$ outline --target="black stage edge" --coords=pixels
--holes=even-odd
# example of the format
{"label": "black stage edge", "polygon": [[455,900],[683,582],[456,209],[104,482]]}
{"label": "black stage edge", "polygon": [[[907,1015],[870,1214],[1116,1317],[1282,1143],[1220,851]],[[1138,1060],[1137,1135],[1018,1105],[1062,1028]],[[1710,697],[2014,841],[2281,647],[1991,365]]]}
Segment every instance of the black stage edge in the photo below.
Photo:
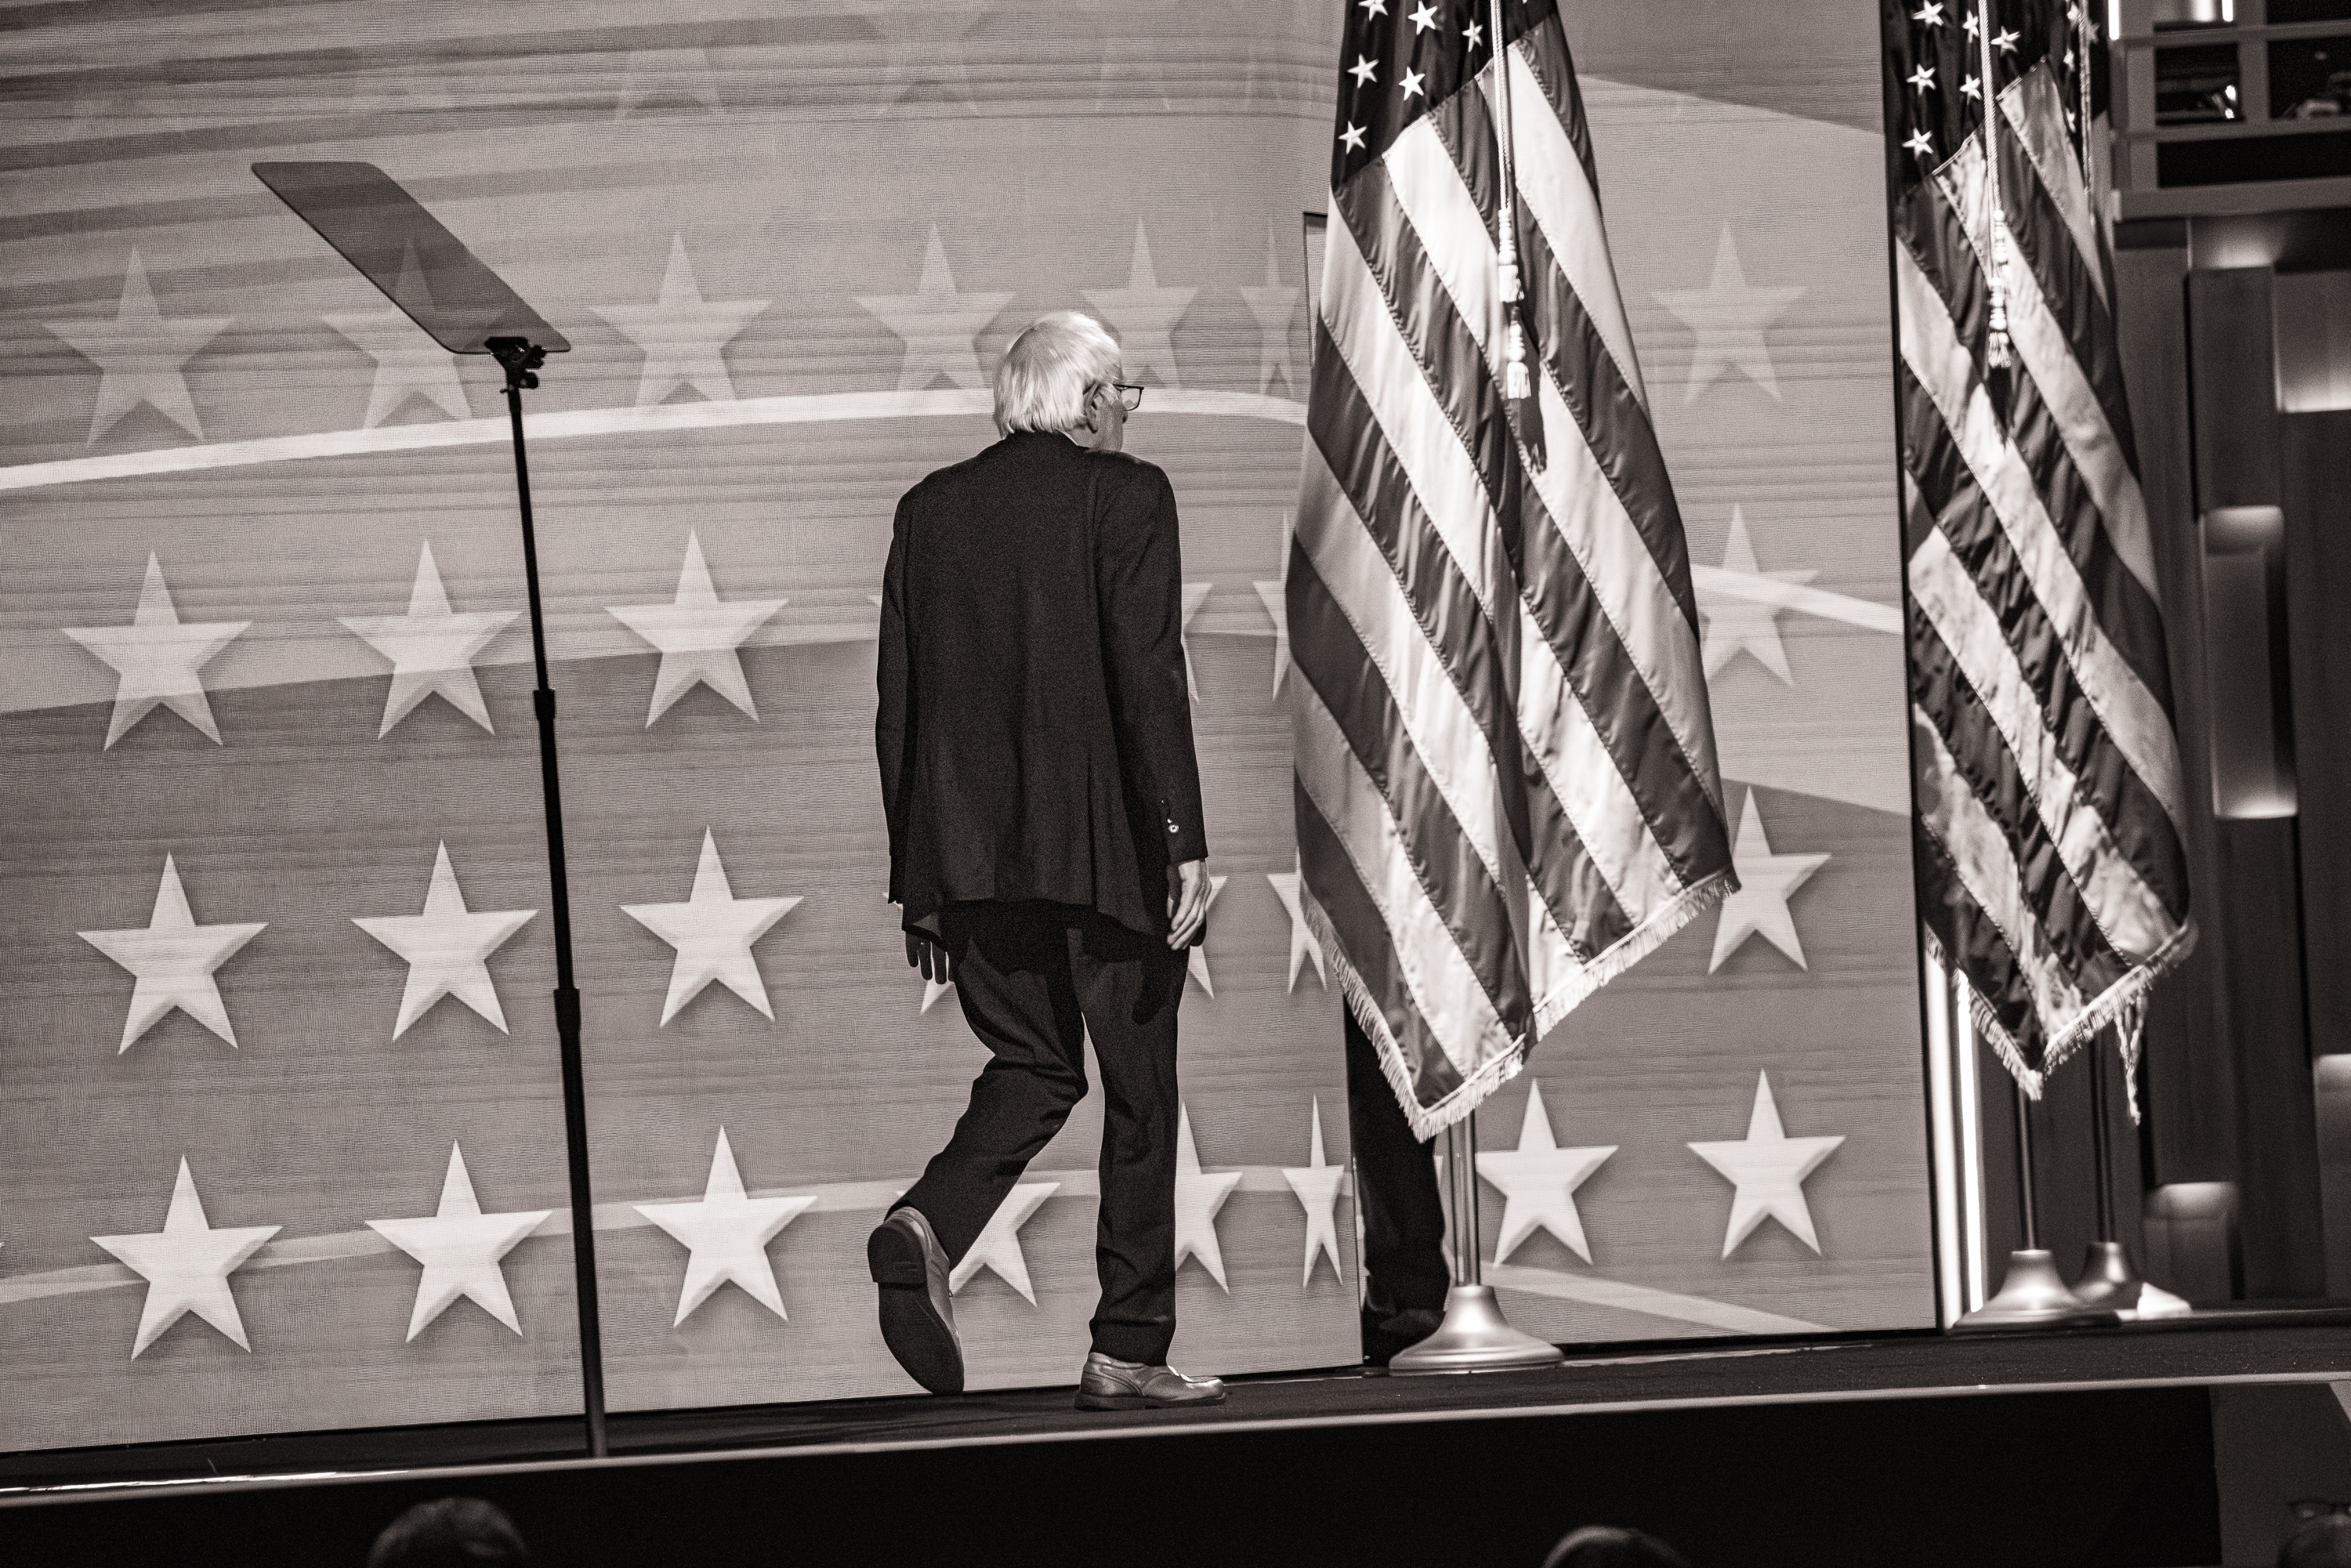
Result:
{"label": "black stage edge", "polygon": [[456,1492],[490,1498],[515,1515],[541,1564],[955,1563],[1538,1563],[1551,1541],[1579,1522],[1635,1523],[1677,1542],[1699,1568],[1774,1564],[2069,1564],[2189,1568],[2223,1563],[2222,1535],[2269,1531],[2267,1512],[2230,1498],[2231,1431],[2292,1449],[2267,1469],[2314,1464],[2317,1496],[2350,1500],[2350,1437],[2325,1385],[2351,1377],[2351,1309],[2230,1313],[2104,1331],[1964,1338],[1930,1334],[1612,1348],[1552,1371],[1405,1379],[1333,1372],[1239,1380],[1222,1408],[1100,1416],[1073,1411],[1067,1388],[611,1416],[611,1459],[580,1458],[577,1418],[0,1456],[0,1560],[130,1563],[223,1556],[253,1565],[361,1563],[373,1531],[410,1502]]}

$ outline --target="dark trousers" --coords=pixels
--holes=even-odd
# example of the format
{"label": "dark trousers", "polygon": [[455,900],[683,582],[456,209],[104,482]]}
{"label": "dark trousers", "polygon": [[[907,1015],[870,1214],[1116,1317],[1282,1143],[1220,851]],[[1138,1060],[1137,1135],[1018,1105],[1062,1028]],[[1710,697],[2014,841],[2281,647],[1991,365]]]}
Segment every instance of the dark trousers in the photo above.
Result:
{"label": "dark trousers", "polygon": [[1122,1360],[1164,1364],[1175,1327],[1174,1193],[1177,1133],[1176,1024],[1186,956],[1089,911],[1063,904],[965,902],[943,909],[940,924],[965,1019],[992,1054],[948,1143],[899,1203],[921,1210],[952,1260],[961,1260],[1038,1152],[1054,1136],[1087,1088],[1083,1045],[1090,1030],[1102,1079],[1104,1111],[1096,1252],[1102,1295],[1092,1326],[1093,1348]]}
{"label": "dark trousers", "polygon": [[1446,1222],[1429,1141],[1416,1139],[1379,1063],[1375,1047],[1350,1011],[1343,1009],[1352,1144],[1363,1225],[1367,1313],[1383,1318],[1408,1309],[1443,1310],[1451,1276],[1442,1250]]}

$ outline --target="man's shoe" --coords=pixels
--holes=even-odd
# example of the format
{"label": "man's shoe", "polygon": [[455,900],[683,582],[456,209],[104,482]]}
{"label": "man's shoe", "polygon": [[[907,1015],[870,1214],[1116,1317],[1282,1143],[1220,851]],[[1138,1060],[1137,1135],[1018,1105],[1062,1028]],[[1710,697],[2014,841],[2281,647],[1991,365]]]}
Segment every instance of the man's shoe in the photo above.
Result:
{"label": "man's shoe", "polygon": [[879,1322],[885,1343],[904,1372],[933,1394],[961,1393],[965,1378],[963,1352],[956,1328],[949,1283],[950,1265],[926,1218],[916,1209],[903,1207],[892,1211],[868,1239],[870,1275],[879,1287]]}
{"label": "man's shoe", "polygon": [[1181,1406],[1204,1406],[1223,1403],[1227,1396],[1226,1385],[1217,1378],[1187,1376],[1165,1364],[1153,1365],[1122,1361],[1092,1350],[1084,1363],[1075,1403],[1078,1409],[1101,1411],[1158,1408]]}
{"label": "man's shoe", "polygon": [[1428,1337],[1443,1324],[1443,1312],[1426,1309],[1407,1309],[1392,1312],[1368,1307],[1362,1310],[1361,1323],[1364,1366],[1384,1370],[1395,1355]]}

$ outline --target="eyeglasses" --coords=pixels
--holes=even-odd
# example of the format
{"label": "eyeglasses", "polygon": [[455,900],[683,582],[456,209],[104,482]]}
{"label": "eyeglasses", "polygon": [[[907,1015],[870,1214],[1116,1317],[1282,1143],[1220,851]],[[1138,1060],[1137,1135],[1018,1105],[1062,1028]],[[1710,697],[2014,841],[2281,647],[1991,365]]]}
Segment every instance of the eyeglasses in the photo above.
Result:
{"label": "eyeglasses", "polygon": [[1119,400],[1123,409],[1129,413],[1138,411],[1142,403],[1144,388],[1138,384],[1112,382],[1107,384],[1119,394]]}

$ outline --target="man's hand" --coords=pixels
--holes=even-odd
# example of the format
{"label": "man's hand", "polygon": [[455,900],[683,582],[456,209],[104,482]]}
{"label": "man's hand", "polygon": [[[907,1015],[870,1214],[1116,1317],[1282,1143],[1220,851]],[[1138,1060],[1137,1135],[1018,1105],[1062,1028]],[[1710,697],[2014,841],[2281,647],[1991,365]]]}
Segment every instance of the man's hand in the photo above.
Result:
{"label": "man's hand", "polygon": [[925,978],[943,985],[952,983],[947,949],[924,932],[909,931],[905,933],[905,949],[909,966],[919,969]]}
{"label": "man's hand", "polygon": [[1167,939],[1169,947],[1179,950],[1189,946],[1202,928],[1207,910],[1210,883],[1205,859],[1191,861],[1171,868],[1169,895],[1171,930]]}

